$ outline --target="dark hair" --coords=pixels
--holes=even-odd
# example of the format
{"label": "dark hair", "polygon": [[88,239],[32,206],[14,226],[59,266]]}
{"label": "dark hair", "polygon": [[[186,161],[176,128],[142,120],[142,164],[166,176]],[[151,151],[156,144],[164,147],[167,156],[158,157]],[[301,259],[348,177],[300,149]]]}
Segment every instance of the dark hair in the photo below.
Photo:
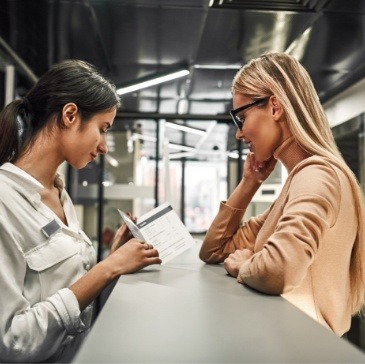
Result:
{"label": "dark hair", "polygon": [[94,66],[86,62],[78,60],[66,60],[51,67],[38,81],[22,100],[16,100],[7,105],[0,113],[0,165],[6,162],[15,161],[34,140],[38,133],[54,120],[60,129],[62,126],[62,110],[64,105],[71,102],[77,105],[82,121],[86,122],[96,114],[114,108],[119,108],[120,100],[114,84],[101,75]]}

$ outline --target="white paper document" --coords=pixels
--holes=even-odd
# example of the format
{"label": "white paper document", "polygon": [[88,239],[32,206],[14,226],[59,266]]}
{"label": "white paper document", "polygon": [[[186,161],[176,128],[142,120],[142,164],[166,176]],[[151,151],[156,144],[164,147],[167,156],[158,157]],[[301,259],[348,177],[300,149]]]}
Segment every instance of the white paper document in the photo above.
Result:
{"label": "white paper document", "polygon": [[146,242],[146,241],[140,230],[136,224],[130,218],[126,213],[118,209],[118,211],[121,216],[123,220],[126,224],[134,237],[143,241]]}
{"label": "white paper document", "polygon": [[187,229],[171,206],[169,202],[166,202],[138,218],[136,224],[124,213],[122,211],[118,210],[127,225],[135,237],[153,245],[158,250],[160,259],[162,260],[163,265],[196,243]]}

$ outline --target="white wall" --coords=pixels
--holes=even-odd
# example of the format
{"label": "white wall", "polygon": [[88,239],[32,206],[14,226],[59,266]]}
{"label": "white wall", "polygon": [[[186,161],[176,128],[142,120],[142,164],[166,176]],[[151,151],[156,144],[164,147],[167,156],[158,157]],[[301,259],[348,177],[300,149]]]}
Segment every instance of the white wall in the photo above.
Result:
{"label": "white wall", "polygon": [[323,105],[329,121],[331,127],[340,124],[357,116],[365,112],[365,78],[352,86]]}

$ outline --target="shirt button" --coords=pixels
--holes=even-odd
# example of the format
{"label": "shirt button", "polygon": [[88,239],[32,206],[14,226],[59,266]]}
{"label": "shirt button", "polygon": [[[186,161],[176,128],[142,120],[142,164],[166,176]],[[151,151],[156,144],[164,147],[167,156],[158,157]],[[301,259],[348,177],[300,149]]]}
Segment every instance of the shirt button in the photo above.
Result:
{"label": "shirt button", "polygon": [[90,264],[86,264],[85,267],[86,270],[89,270],[90,268]]}

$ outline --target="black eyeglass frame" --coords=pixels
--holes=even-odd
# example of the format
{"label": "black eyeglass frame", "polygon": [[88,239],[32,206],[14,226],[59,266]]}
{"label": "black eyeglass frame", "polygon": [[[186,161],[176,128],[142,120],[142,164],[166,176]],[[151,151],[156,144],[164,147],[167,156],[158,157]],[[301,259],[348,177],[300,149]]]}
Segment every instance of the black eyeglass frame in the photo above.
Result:
{"label": "black eyeglass frame", "polygon": [[231,117],[236,127],[240,130],[242,130],[243,124],[245,122],[239,121],[236,114],[242,111],[259,104],[265,102],[263,101],[267,101],[267,98],[264,98],[253,101],[253,102],[240,107],[229,111]]}

